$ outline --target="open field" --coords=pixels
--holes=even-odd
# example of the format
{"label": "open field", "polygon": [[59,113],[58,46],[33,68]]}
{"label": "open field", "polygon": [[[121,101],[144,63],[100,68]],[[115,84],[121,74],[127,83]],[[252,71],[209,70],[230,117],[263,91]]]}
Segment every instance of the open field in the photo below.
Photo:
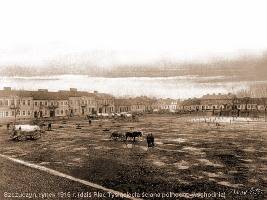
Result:
{"label": "open field", "polygon": [[[213,123],[206,123],[200,120],[192,120],[192,117],[181,117],[173,115],[147,115],[139,118],[139,122],[117,122],[110,119],[94,120],[90,126],[86,120],[79,121],[82,127],[80,130],[75,128],[76,121],[68,121],[65,125],[58,121],[52,125],[52,131],[46,131],[38,141],[11,142],[4,126],[0,128],[0,153],[45,166],[81,179],[87,180],[121,192],[129,192],[166,193],[171,192],[180,193],[184,192],[193,193],[201,192],[223,194],[226,199],[263,199],[264,187],[267,183],[267,123],[263,121],[256,122],[252,121],[248,122],[238,121],[232,123],[222,122],[217,126]],[[140,130],[145,134],[142,138],[137,139],[137,143],[111,140],[110,133],[115,130],[119,131]],[[145,138],[146,133],[153,133],[155,137],[156,147],[148,149]]]}

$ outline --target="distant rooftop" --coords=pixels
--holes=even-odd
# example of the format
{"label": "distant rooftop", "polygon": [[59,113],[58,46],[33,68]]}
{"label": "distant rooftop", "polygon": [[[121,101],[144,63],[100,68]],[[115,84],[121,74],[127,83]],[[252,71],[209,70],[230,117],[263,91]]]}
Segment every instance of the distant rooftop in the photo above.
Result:
{"label": "distant rooftop", "polygon": [[217,93],[219,94],[212,93],[214,94],[207,94],[202,96],[201,99],[231,99],[235,97],[237,96],[231,93],[225,94]]}

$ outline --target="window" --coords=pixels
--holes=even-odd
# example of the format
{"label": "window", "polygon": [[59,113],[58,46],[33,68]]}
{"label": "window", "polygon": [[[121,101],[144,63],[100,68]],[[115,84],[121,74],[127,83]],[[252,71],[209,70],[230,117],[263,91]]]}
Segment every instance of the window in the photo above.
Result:
{"label": "window", "polygon": [[31,104],[31,101],[29,99],[28,101],[28,106],[32,105]]}
{"label": "window", "polygon": [[6,117],[10,116],[9,115],[9,112],[6,112]]}
{"label": "window", "polygon": [[8,106],[8,100],[5,100],[4,103],[4,105]]}
{"label": "window", "polygon": [[47,100],[46,102],[45,100],[45,106],[49,105],[48,104]]}
{"label": "window", "polygon": [[15,101],[13,100],[11,100],[11,105],[14,105]]}
{"label": "window", "polygon": [[23,116],[27,115],[26,114],[25,110],[24,112],[23,110]]}
{"label": "window", "polygon": [[39,105],[38,104],[38,102],[35,102],[35,106]]}
{"label": "window", "polygon": [[25,100],[24,101],[23,99],[22,104],[25,105]]}
{"label": "window", "polygon": [[4,116],[4,114],[1,110],[0,112],[0,118],[3,118]]}
{"label": "window", "polygon": [[3,101],[1,99],[0,101],[0,106],[4,105],[3,104]]}
{"label": "window", "polygon": [[15,111],[12,111],[12,116],[15,116]]}
{"label": "window", "polygon": [[29,110],[28,113],[29,117],[31,114],[31,112]]}

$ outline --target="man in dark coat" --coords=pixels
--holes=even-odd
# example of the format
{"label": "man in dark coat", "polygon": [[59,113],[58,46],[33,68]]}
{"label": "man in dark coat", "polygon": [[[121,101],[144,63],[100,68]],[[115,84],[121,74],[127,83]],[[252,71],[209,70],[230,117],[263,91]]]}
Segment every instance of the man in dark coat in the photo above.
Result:
{"label": "man in dark coat", "polygon": [[152,133],[150,134],[148,134],[147,137],[147,141],[148,147],[154,147],[154,137]]}
{"label": "man in dark coat", "polygon": [[50,123],[48,123],[48,131],[51,131],[52,129],[52,124]]}
{"label": "man in dark coat", "polygon": [[151,146],[154,147],[154,137],[152,133],[151,134]]}

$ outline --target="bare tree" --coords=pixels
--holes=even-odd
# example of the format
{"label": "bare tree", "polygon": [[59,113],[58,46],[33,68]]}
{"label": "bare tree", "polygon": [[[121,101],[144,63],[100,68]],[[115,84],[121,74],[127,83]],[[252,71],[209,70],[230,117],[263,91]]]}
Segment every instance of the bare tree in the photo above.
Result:
{"label": "bare tree", "polygon": [[10,106],[10,110],[11,109],[13,113],[14,111],[14,124],[16,124],[17,116],[19,114],[20,110],[20,103],[21,99],[18,99],[16,104],[15,99],[14,97],[12,100],[12,102]]}

